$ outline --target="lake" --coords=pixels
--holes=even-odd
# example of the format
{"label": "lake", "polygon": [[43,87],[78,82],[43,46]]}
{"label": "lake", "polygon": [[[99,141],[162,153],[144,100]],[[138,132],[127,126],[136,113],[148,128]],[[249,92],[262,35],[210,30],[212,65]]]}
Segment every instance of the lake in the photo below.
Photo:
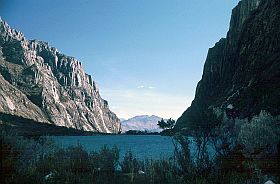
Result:
{"label": "lake", "polygon": [[[80,144],[88,151],[99,150],[103,145],[107,145],[109,147],[113,147],[115,144],[120,150],[120,158],[122,159],[126,152],[130,150],[134,153],[138,159],[153,158],[151,159],[167,158],[172,157],[174,152],[174,148],[171,137],[155,135],[100,135],[96,136],[57,136],[53,137],[55,142],[59,146],[65,147],[74,146]],[[191,141],[190,147],[192,156],[195,150],[194,143]]]}

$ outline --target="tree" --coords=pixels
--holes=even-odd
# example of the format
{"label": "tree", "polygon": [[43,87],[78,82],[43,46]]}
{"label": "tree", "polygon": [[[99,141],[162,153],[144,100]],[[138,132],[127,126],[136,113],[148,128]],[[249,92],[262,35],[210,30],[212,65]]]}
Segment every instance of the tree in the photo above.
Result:
{"label": "tree", "polygon": [[170,118],[170,119],[167,120],[167,128],[169,129],[173,129],[175,125],[175,120],[174,120]]}
{"label": "tree", "polygon": [[157,124],[161,129],[165,129],[166,127],[166,121],[165,123],[164,119],[160,119],[162,120],[158,121],[158,124]]}
{"label": "tree", "polygon": [[162,120],[157,122],[159,123],[157,124],[160,128],[165,129],[173,129],[175,124],[175,120],[174,120],[170,118],[166,121],[164,119],[160,119]]}

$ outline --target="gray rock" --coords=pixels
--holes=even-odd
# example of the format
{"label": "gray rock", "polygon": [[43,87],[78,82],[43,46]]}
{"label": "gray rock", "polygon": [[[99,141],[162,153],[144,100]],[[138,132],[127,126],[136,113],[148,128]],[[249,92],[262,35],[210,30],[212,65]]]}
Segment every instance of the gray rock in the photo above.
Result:
{"label": "gray rock", "polygon": [[0,112],[6,114],[14,115],[25,118],[30,119],[30,118],[36,121],[41,122],[48,123],[47,117],[46,119],[44,115],[44,114],[40,108],[35,105],[28,99],[26,95],[19,90],[4,79],[2,75],[0,73]]}
{"label": "gray rock", "polygon": [[[116,115],[109,110],[108,103],[100,97],[99,91],[90,75],[86,74],[81,63],[77,59],[62,54],[55,48],[50,46],[48,43],[36,40],[27,40],[22,33],[11,28],[7,23],[0,19],[0,74],[2,75],[0,79],[2,90],[0,101],[0,112],[9,113],[20,116],[28,117],[37,121],[51,123],[60,126],[64,126],[89,131],[93,131],[111,133],[118,133],[121,129],[120,121]],[[8,89],[16,91],[14,95]],[[26,101],[30,106],[25,105]]]}
{"label": "gray rock", "polygon": [[264,183],[265,184],[276,184],[270,180],[269,180]]}

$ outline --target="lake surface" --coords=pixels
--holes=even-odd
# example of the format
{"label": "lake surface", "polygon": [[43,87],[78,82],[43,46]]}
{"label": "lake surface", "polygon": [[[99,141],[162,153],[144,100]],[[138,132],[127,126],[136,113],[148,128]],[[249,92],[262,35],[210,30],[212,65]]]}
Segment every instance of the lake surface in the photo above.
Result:
{"label": "lake surface", "polygon": [[158,159],[162,157],[164,158],[173,157],[174,147],[172,143],[171,137],[152,135],[151,136],[147,135],[103,135],[98,136],[57,136],[53,137],[55,142],[59,146],[65,147],[74,146],[80,144],[88,151],[99,150],[104,144],[111,148],[115,145],[120,149],[120,158],[123,158],[126,152],[130,150],[135,154],[137,158],[142,159],[149,158]]}
{"label": "lake surface", "polygon": [[[126,152],[130,150],[134,153],[138,159],[153,158],[151,159],[167,158],[172,157],[174,152],[174,148],[171,137],[154,135],[100,135],[96,136],[57,136],[53,137],[55,142],[59,146],[65,147],[74,146],[80,144],[88,151],[94,151],[92,150],[98,151],[104,144],[111,148],[115,145],[120,149],[120,159],[122,159]],[[191,154],[193,155],[195,150],[195,146],[192,140],[190,146]]]}

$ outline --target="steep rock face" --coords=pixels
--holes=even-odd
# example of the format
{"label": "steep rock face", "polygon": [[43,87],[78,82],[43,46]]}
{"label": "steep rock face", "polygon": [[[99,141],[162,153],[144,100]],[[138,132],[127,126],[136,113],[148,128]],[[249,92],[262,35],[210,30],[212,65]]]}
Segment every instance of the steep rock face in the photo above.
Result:
{"label": "steep rock face", "polygon": [[[22,33],[10,28],[11,27],[5,22],[0,19],[0,72],[4,80],[8,81],[11,85],[27,97],[29,101],[33,104],[28,110],[37,110],[43,118],[42,120],[34,116],[32,112],[29,117],[34,120],[39,120],[42,122],[48,122],[56,125],[69,127],[89,131],[94,131],[110,133],[118,133],[120,130],[120,122],[116,115],[109,110],[108,103],[100,97],[99,92],[91,76],[84,72],[81,62],[72,57],[62,54],[55,48],[50,46],[45,42],[34,40],[28,41]],[[17,112],[22,112],[21,109],[16,106]],[[6,104],[4,99],[1,104]],[[15,115],[21,116],[21,113]]]}
{"label": "steep rock face", "polygon": [[280,114],[280,42],[280,0],[242,0],[233,10],[230,24],[230,28],[226,38],[221,39],[213,48],[209,49],[208,55],[205,64],[202,79],[197,85],[196,94],[191,106],[183,114],[178,120],[176,127],[181,129],[191,123],[195,123],[195,117],[199,115],[202,111],[208,110],[212,111],[217,115],[224,114],[230,118],[249,118],[259,114],[263,110],[268,112],[275,116]]}
{"label": "steep rock face", "polygon": [[0,75],[0,112],[4,114],[16,115],[25,118],[29,119],[31,116],[35,121],[39,122],[43,122],[48,123],[48,120],[44,117],[44,113],[26,97],[27,96],[4,79],[2,75]]}

